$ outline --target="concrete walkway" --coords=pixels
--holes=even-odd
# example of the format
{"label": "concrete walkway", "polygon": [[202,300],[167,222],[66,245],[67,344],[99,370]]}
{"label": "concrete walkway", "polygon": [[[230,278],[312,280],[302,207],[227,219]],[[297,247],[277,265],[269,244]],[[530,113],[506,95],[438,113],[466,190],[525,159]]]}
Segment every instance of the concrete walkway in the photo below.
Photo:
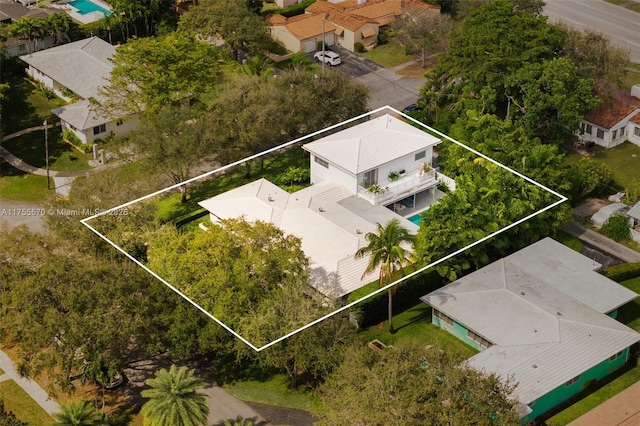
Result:
{"label": "concrete walkway", "polygon": [[8,380],[12,380],[18,384],[29,396],[49,414],[56,413],[61,411],[59,404],[49,398],[48,394],[34,381],[20,376],[15,369],[15,366],[13,362],[4,352],[0,350],[0,367],[5,373],[0,376],[0,381]]}
{"label": "concrete walkway", "polygon": [[633,263],[640,262],[640,253],[616,242],[609,238],[586,228],[579,223],[575,221],[568,224],[562,224],[561,229],[585,243],[595,247],[614,257],[628,263]]}
{"label": "concrete walkway", "polygon": [[201,390],[201,392],[207,395],[208,404],[210,411],[208,418],[208,425],[219,426],[224,425],[227,421],[231,423],[242,420],[250,420],[256,426],[267,426],[269,423],[247,404],[231,395],[219,386],[213,386]]}
{"label": "concrete walkway", "polygon": [[640,425],[640,382],[638,382],[599,405],[569,424],[568,426],[635,426]]}

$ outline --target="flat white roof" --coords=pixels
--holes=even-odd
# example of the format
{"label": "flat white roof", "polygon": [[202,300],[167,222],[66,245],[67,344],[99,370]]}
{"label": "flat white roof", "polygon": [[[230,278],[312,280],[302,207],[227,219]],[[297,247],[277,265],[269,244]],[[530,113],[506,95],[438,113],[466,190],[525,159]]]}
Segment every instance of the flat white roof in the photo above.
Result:
{"label": "flat white roof", "polygon": [[284,231],[301,239],[303,252],[310,258],[311,284],[329,298],[339,298],[377,279],[379,271],[375,271],[361,278],[369,260],[367,257],[355,260],[353,256],[357,249],[368,244],[364,236],[369,232],[376,232],[377,223],[385,224],[393,218],[400,220],[403,225],[413,233],[417,232],[418,226],[399,216],[385,207],[372,205],[354,195],[345,187],[337,183],[323,182],[290,194],[265,179],[260,179],[199,203],[218,219],[226,219],[243,217],[249,221],[262,221],[271,223]]}
{"label": "flat white roof", "polygon": [[376,118],[322,138],[316,141],[303,145],[304,149],[355,175],[375,168],[394,160],[438,144],[440,140],[398,118],[386,114]]}

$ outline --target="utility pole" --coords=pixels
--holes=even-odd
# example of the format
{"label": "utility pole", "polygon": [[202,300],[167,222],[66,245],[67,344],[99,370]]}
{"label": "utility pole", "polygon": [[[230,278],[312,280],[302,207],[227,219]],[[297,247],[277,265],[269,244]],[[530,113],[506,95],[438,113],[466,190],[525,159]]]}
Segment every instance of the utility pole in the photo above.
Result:
{"label": "utility pole", "polygon": [[50,189],[49,168],[49,163],[48,142],[48,122],[46,119],[43,124],[44,125],[45,137],[45,151],[46,171],[47,185],[47,189]]}
{"label": "utility pole", "polygon": [[325,57],[325,25],[326,13],[323,17],[322,22],[322,74],[324,74],[326,58]]}

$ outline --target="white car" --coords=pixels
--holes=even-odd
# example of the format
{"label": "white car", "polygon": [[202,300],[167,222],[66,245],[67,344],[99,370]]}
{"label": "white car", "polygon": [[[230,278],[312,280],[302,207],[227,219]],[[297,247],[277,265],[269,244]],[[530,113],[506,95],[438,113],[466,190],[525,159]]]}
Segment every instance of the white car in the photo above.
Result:
{"label": "white car", "polygon": [[319,62],[323,61],[328,64],[334,66],[341,64],[341,60],[339,55],[332,51],[327,50],[323,51],[319,51],[314,54],[314,59]]}

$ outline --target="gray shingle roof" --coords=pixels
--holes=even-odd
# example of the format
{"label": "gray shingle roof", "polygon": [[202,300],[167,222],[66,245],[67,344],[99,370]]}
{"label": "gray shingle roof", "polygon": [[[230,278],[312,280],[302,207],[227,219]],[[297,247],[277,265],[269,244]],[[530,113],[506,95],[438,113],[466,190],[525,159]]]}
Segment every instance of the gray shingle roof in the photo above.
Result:
{"label": "gray shingle roof", "polygon": [[486,338],[495,345],[468,359],[469,365],[480,370],[497,374],[505,378],[509,377],[517,384],[515,395],[521,403],[528,404],[620,351],[640,340],[640,334],[563,291],[560,276],[554,283],[548,283],[513,264],[506,257],[420,299]]}
{"label": "gray shingle roof", "polygon": [[85,39],[26,55],[19,57],[25,62],[51,78],[83,98],[96,97],[98,87],[106,85],[113,66],[109,59],[114,55],[116,48],[98,37],[93,37]]}
{"label": "gray shingle roof", "polygon": [[640,201],[637,203],[632,207],[631,207],[627,213],[628,216],[636,219],[640,219]]}
{"label": "gray shingle roof", "polygon": [[437,138],[426,133],[390,115],[386,114],[307,144],[303,146],[304,149],[330,162],[355,175],[372,169],[396,159],[412,153],[421,151],[440,142]]}
{"label": "gray shingle roof", "polygon": [[90,109],[90,101],[84,100],[75,103],[59,107],[53,110],[52,113],[64,121],[78,129],[83,130],[89,129],[112,120],[113,118],[99,116]]}

